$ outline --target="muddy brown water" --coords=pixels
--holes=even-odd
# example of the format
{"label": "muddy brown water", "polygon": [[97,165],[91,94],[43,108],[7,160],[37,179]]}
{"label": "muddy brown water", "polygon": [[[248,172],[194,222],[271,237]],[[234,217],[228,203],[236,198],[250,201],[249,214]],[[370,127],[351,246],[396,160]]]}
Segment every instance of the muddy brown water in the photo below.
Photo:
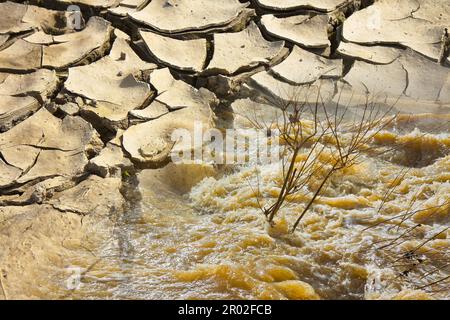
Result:
{"label": "muddy brown water", "polygon": [[[211,174],[208,168],[197,167],[194,176],[210,176],[198,182],[186,193],[193,181],[188,175],[189,168],[172,171],[170,179],[153,179],[151,174],[140,188],[140,195],[132,201],[132,208],[119,218],[114,226],[93,228],[82,243],[62,248],[55,244],[39,267],[22,286],[26,297],[38,298],[95,299],[109,298],[138,299],[324,299],[421,298],[450,298],[445,282],[431,288],[417,289],[449,275],[448,268],[425,277],[421,265],[404,276],[398,276],[403,269],[396,264],[391,252],[380,250],[380,244],[401,234],[397,228],[398,220],[367,229],[378,222],[395,216],[409,209],[412,197],[417,199],[415,204],[422,209],[403,222],[402,229],[419,224],[418,230],[399,245],[399,253],[416,246],[450,225],[450,128],[445,125],[450,118],[442,115],[444,126],[437,126],[436,117],[418,116],[412,121],[400,121],[397,126],[377,135],[374,144],[387,146],[386,153],[365,156],[360,163],[335,176],[312,211],[308,213],[295,234],[289,233],[289,227],[298,215],[305,200],[301,195],[292,199],[277,218],[275,228],[269,228],[257,204],[254,186],[258,184],[266,197],[275,197],[281,184],[279,164],[266,165],[257,169],[251,166],[235,167],[231,172]],[[424,271],[439,268],[449,256],[449,230],[423,245],[419,253],[426,262]],[[381,213],[377,211],[389,188],[403,169],[408,173],[400,178],[393,194],[388,197]],[[444,206],[438,214],[431,209],[437,206]]]}

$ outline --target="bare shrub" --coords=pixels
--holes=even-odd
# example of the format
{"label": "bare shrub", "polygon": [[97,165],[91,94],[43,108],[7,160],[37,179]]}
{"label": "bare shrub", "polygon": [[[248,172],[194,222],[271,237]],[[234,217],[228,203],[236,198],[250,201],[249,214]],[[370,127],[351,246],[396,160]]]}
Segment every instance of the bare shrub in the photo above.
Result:
{"label": "bare shrub", "polygon": [[[340,97],[335,105],[328,107],[322,100],[319,92],[313,103],[304,102],[298,95],[292,95],[288,101],[271,97],[264,102],[280,109],[280,116],[272,121],[261,123],[253,116],[251,123],[257,127],[267,129],[274,128],[278,130],[281,144],[286,146],[281,155],[282,165],[282,182],[280,190],[275,199],[266,199],[263,206],[261,200],[262,196],[258,186],[257,198],[260,208],[270,224],[274,225],[274,219],[283,207],[300,193],[306,193],[308,197],[291,229],[293,233],[304,217],[315,205],[326,185],[335,174],[363,161],[362,156],[378,157],[413,148],[417,140],[426,138],[427,131],[406,142],[387,145],[375,141],[376,136],[383,131],[396,128],[398,119],[404,122],[408,115],[398,115],[393,112],[395,104],[384,109],[367,99],[356,114],[352,114],[349,107],[340,105]],[[450,248],[448,244],[441,247],[433,245],[447,239],[450,227],[446,226],[427,226],[414,222],[413,216],[427,210],[433,215],[449,215],[450,201],[432,208],[423,208],[416,195],[412,197],[403,212],[391,217],[385,209],[386,202],[396,197],[396,187],[410,172],[413,167],[421,167],[412,162],[411,167],[402,167],[395,178],[385,191],[379,207],[373,209],[374,217],[381,216],[385,217],[362,231],[374,228],[384,228],[390,236],[372,245],[380,261],[380,267],[394,270],[400,283],[408,283],[409,287],[431,293],[448,292],[450,288]],[[447,120],[435,129],[449,128]]]}
{"label": "bare shrub", "polygon": [[[450,246],[446,243],[450,227],[445,225],[436,225],[428,226],[414,221],[414,216],[423,213],[427,212],[428,219],[432,220],[436,217],[450,215],[450,200],[435,206],[426,207],[418,200],[419,190],[410,200],[405,209],[401,213],[391,217],[384,218],[364,229],[363,232],[376,228],[384,228],[390,236],[373,244],[373,248],[379,257],[381,262],[380,267],[393,269],[397,276],[397,280],[404,283],[417,290],[422,290],[431,294],[436,294],[450,291]],[[385,215],[384,208],[389,198],[395,197],[396,188],[399,181],[403,180],[409,173],[409,169],[401,169],[396,176],[392,183],[387,189],[379,207],[376,213],[381,216]],[[438,243],[441,239],[444,243]]]}
{"label": "bare shrub", "polygon": [[[356,164],[362,155],[367,152],[373,152],[374,147],[369,145],[374,136],[387,127],[395,119],[396,115],[392,115],[393,106],[383,109],[367,99],[357,113],[350,115],[349,106],[341,106],[340,96],[335,105],[330,108],[323,102],[319,90],[314,103],[305,102],[298,93],[291,95],[290,99],[286,100],[271,97],[265,101],[281,110],[281,116],[270,123],[270,127],[278,130],[280,142],[285,148],[281,155],[282,163],[282,185],[277,198],[271,204],[260,206],[269,223],[273,224],[276,216],[282,207],[286,205],[296,194],[308,190],[309,198],[291,229],[293,233],[303,218],[314,205],[330,178],[338,172]],[[252,118],[252,122],[256,127],[269,129],[267,123],[262,124]],[[260,195],[258,192],[258,204]]]}

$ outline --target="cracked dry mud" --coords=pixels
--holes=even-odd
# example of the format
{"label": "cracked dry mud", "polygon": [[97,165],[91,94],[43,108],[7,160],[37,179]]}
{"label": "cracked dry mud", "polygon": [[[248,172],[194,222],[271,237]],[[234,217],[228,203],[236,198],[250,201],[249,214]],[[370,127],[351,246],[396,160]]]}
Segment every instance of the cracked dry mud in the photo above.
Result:
{"label": "cracked dry mud", "polygon": [[[388,183],[393,170],[414,162],[412,176],[401,183],[404,193],[389,204],[392,208],[405,206],[411,191],[435,196],[427,200],[430,206],[450,199],[449,161],[450,69],[450,7],[447,0],[381,0],[375,1],[307,0],[109,0],[7,1],[0,2],[0,295],[6,299],[23,298],[241,298],[296,299],[449,298],[448,290],[435,295],[397,283],[389,270],[377,269],[370,254],[353,252],[351,245],[363,247],[368,240],[356,232]],[[205,128],[250,127],[252,117],[269,120],[277,114],[277,108],[266,104],[270,99],[291,100],[293,91],[301,101],[315,102],[319,93],[325,104],[361,108],[367,98],[382,106],[394,105],[397,112],[414,115],[411,121],[398,122],[398,130],[377,138],[377,143],[396,144],[428,131],[431,135],[396,153],[369,159],[369,165],[348,173],[322,198],[320,207],[306,220],[303,231],[282,240],[267,231],[245,181],[254,176],[249,168],[236,168],[231,172],[209,164],[170,164],[172,130],[185,129],[193,134],[195,121]],[[424,214],[414,218],[423,224],[424,233],[449,224],[449,211],[439,221]],[[267,182],[264,192],[273,194],[274,170],[263,167],[261,180]],[[72,270],[82,270],[81,286],[74,290],[66,286]],[[74,13],[65,9],[71,5],[81,6],[80,28],[73,28]],[[447,230],[436,245],[449,246],[450,234]],[[384,237],[383,231],[373,231],[371,242]],[[338,219],[319,211],[338,212]],[[438,132],[428,129],[435,122]]]}

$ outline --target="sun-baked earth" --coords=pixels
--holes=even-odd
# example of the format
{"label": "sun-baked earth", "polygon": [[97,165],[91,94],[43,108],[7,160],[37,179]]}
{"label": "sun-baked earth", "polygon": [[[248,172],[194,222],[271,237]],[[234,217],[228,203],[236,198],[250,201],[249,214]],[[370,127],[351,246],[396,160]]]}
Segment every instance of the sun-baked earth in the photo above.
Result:
{"label": "sun-baked earth", "polygon": [[[415,299],[450,298],[448,275],[450,236],[450,9],[447,0],[389,0],[367,1],[331,0],[56,0],[0,2],[0,215],[0,299],[144,298],[319,299]],[[194,123],[201,123],[204,128],[248,128],[248,114],[264,119],[277,113],[268,100],[289,101],[294,97],[301,102],[315,102],[319,94],[323,103],[361,109],[367,99],[381,106],[393,106],[397,113],[413,115],[374,137],[373,145],[386,146],[383,156],[365,155],[365,163],[333,178],[315,207],[294,234],[287,232],[288,225],[295,219],[305,200],[295,199],[277,221],[276,228],[269,228],[255,200],[253,185],[258,184],[266,198],[275,197],[281,187],[279,163],[260,167],[236,166],[230,170],[210,164],[170,164],[173,129],[195,132]],[[440,232],[438,237],[421,248],[441,274],[428,277],[411,272],[403,278],[385,262],[388,258],[373,248],[375,244],[395,235],[388,225],[362,232],[367,226],[406,210],[413,197],[428,210],[419,211],[405,224],[421,226],[403,245],[412,247],[428,236]],[[376,211],[398,171],[408,171],[380,213]],[[444,209],[437,218],[430,210],[437,206]],[[439,281],[431,290],[426,284]]]}

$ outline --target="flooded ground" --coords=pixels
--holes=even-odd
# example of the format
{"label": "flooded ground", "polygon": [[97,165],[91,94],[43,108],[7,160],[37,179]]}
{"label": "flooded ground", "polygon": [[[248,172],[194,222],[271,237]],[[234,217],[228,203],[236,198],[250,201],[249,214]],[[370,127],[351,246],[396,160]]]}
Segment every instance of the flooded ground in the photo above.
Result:
{"label": "flooded ground", "polygon": [[42,286],[31,295],[36,298],[54,298],[195,299],[365,299],[388,298],[449,298],[449,248],[450,168],[448,116],[424,115],[400,118],[392,127],[376,135],[373,144],[386,149],[373,155],[367,154],[356,164],[333,177],[315,206],[302,221],[295,233],[290,233],[290,227],[306,201],[302,195],[292,199],[276,219],[275,227],[269,227],[255,197],[258,183],[262,195],[267,199],[277,197],[282,181],[279,163],[256,167],[249,165],[223,170],[204,165],[169,165],[163,169],[145,170],[138,174],[140,184],[137,189],[129,188],[128,196],[132,201],[132,208],[118,218],[114,226],[92,230],[78,245],[55,251],[54,265],[42,266],[46,274],[35,273],[38,279],[42,278]]}

